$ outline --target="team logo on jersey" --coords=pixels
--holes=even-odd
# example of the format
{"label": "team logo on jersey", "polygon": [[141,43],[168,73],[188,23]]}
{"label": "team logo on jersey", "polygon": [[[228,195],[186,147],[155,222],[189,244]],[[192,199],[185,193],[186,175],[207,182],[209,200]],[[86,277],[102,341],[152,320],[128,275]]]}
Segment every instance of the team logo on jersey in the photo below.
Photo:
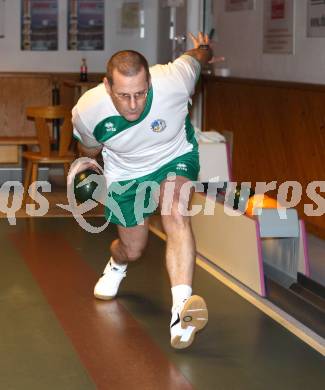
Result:
{"label": "team logo on jersey", "polygon": [[178,170],[187,171],[188,169],[186,164],[184,163],[179,163],[176,165],[176,169]]}
{"label": "team logo on jersey", "polygon": [[151,124],[151,130],[158,133],[158,132],[162,132],[166,127],[166,122],[162,119],[155,119]]}
{"label": "team logo on jersey", "polygon": [[107,132],[115,132],[116,130],[116,128],[115,128],[113,123],[111,122],[107,122],[109,123],[105,123],[105,125],[104,125],[106,129]]}

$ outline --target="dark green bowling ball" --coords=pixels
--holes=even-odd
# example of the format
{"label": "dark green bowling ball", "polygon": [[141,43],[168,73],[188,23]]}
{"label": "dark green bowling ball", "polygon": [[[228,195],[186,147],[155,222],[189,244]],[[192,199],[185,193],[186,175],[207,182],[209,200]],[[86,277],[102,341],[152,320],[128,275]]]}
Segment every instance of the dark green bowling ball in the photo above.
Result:
{"label": "dark green bowling ball", "polygon": [[100,175],[98,172],[92,169],[87,169],[78,173],[77,173],[74,179],[74,192],[76,200],[80,203],[82,203],[88,200],[89,199],[93,199],[93,194],[98,185],[99,184],[95,181],[91,180],[87,183],[82,184],[78,188],[78,184],[83,182],[87,177],[93,174],[96,175]]}

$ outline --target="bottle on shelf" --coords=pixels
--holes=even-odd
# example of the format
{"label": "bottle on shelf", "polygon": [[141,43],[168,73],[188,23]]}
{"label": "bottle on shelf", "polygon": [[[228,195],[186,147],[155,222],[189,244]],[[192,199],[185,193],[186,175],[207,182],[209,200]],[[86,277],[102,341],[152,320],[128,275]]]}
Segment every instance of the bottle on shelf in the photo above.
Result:
{"label": "bottle on shelf", "polygon": [[82,58],[82,62],[80,68],[80,80],[81,82],[85,82],[88,81],[88,73],[86,59],[84,58]]}

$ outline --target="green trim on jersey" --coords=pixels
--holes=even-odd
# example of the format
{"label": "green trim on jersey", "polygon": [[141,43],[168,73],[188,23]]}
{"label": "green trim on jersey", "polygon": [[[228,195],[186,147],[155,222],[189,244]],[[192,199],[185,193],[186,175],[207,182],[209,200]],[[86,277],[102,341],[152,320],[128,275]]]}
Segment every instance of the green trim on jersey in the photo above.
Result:
{"label": "green trim on jersey", "polygon": [[153,97],[153,89],[151,86],[148,93],[144,110],[138,119],[134,121],[129,121],[122,116],[111,116],[104,119],[96,125],[95,130],[94,128],[93,134],[98,143],[103,143],[113,137],[123,131],[140,123],[149,113],[152,105]]}
{"label": "green trim on jersey", "polygon": [[80,136],[79,138],[74,132],[72,135],[73,139],[77,140],[78,142],[82,143]]}
{"label": "green trim on jersey", "polygon": [[189,114],[188,114],[185,121],[185,126],[187,141],[193,145],[193,150],[198,150],[198,143],[195,136],[195,132],[192,124],[190,118]]}

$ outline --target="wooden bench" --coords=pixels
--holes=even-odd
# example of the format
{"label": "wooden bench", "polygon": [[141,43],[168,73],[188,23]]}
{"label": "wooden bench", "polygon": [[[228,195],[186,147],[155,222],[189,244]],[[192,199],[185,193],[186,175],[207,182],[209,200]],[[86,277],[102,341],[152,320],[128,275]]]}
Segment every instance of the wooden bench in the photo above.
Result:
{"label": "wooden bench", "polygon": [[7,164],[18,164],[20,161],[20,152],[23,145],[36,145],[39,143],[37,137],[33,137],[11,136],[0,136],[0,163]]}

